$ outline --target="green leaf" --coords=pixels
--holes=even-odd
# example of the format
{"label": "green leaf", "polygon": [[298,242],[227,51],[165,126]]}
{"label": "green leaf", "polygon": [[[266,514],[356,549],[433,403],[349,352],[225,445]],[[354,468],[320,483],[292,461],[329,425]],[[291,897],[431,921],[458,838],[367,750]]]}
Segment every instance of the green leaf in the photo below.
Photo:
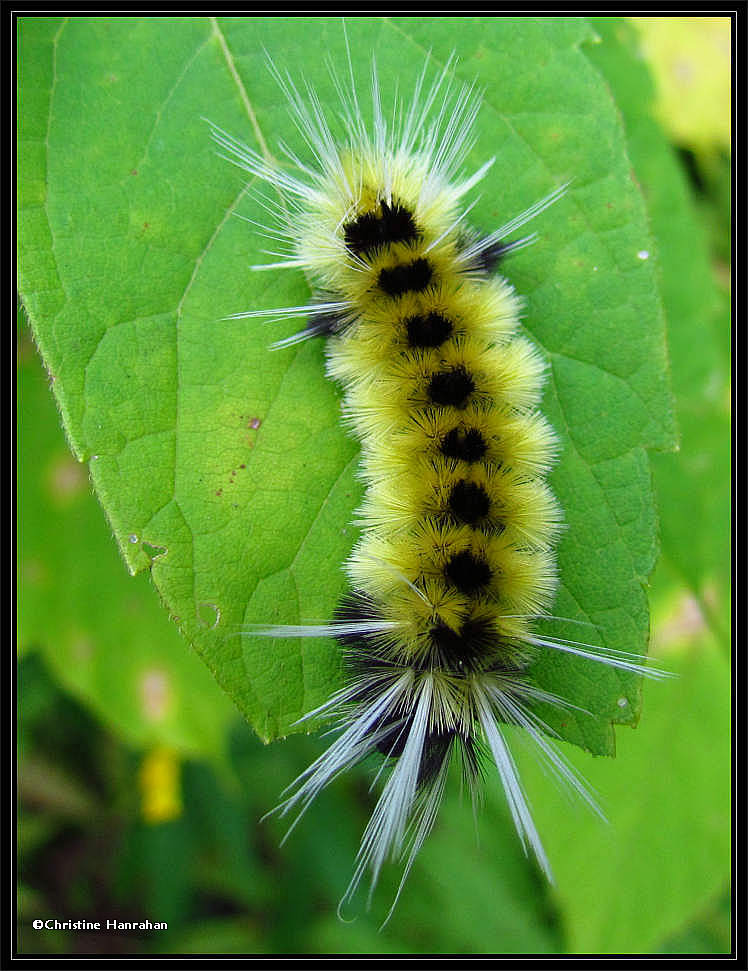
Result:
{"label": "green leaf", "polygon": [[25,329],[20,336],[18,370],[21,505],[19,511],[19,575],[23,583],[19,606],[19,649],[39,649],[55,678],[133,746],[165,744],[187,754],[219,758],[224,752],[226,730],[234,710],[193,653],[186,648],[158,602],[147,576],[128,578],[111,540],[111,534],[91,492],[85,467],[75,462],[67,449],[41,365]]}
{"label": "green leaf", "polygon": [[[247,265],[262,261],[263,239],[232,213],[263,221],[266,213],[246,193],[240,174],[216,158],[201,115],[261,148],[283,137],[297,147],[280,94],[265,68],[263,47],[295,78],[306,77],[334,113],[336,95],[319,50],[343,73],[348,68],[341,23],[325,18],[147,19],[73,18],[63,21],[21,20],[21,180],[21,290],[75,455],[90,465],[92,479],[131,572],[147,569],[180,629],[264,739],[283,733],[340,682],[339,653],[331,641],[278,642],[236,636],[247,622],[314,622],[328,619],[343,588],[341,566],[356,536],[347,524],[362,492],[355,478],[357,447],[339,425],[339,391],[324,378],[320,343],[272,353],[266,347],[284,332],[266,325],[225,319],[231,312],[304,303],[309,291],[301,275],[251,274]],[[486,89],[471,166],[497,154],[472,220],[489,231],[571,177],[569,194],[536,223],[542,240],[512,259],[506,271],[526,301],[525,327],[547,354],[552,370],[544,407],[562,438],[565,452],[552,478],[569,523],[559,551],[561,586],[555,613],[592,622],[589,640],[632,651],[646,651],[648,616],[645,586],[657,549],[646,449],[672,447],[673,434],[661,313],[643,202],[631,177],[620,120],[607,88],[579,48],[593,34],[585,21],[572,18],[363,18],[347,24],[364,104],[370,58],[375,54],[385,101],[411,88],[429,48],[437,69],[457,47],[457,75]],[[612,722],[636,722],[639,703],[637,678],[553,655],[537,665],[537,680],[595,714],[552,724],[564,736],[597,752],[613,752]]]}
{"label": "green leaf", "polygon": [[730,682],[729,667],[710,638],[701,638],[689,645],[689,654],[668,654],[667,665],[679,674],[678,680],[646,685],[646,711],[636,732],[619,734],[616,760],[592,759],[570,749],[564,752],[598,795],[609,822],[592,819],[585,806],[571,805],[542,774],[535,753],[520,753],[520,769],[531,797],[537,824],[553,866],[556,880],[555,898],[560,909],[569,953],[647,953],[657,949],[693,913],[723,887],[730,865],[730,707],[725,702]]}

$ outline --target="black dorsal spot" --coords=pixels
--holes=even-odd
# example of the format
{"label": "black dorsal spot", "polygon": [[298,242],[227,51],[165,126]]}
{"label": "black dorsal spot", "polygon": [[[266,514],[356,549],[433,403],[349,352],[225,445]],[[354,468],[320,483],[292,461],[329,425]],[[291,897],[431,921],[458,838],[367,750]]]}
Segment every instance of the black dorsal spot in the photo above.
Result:
{"label": "black dorsal spot", "polygon": [[424,258],[419,258],[411,262],[398,265],[388,269],[381,269],[379,276],[379,286],[389,296],[396,297],[410,291],[421,292],[428,286],[432,279],[433,269],[429,261]]}
{"label": "black dorsal spot", "polygon": [[467,669],[472,670],[480,666],[481,660],[490,657],[495,648],[497,637],[495,627],[489,621],[478,619],[468,619],[462,623],[457,632],[441,621],[429,631],[436,662],[450,670],[457,672]]}
{"label": "black dorsal spot", "polygon": [[455,427],[448,432],[442,439],[440,445],[441,452],[447,457],[462,460],[468,463],[473,463],[479,460],[486,454],[488,446],[479,429]]}
{"label": "black dorsal spot", "polygon": [[470,395],[475,389],[475,384],[472,376],[463,365],[455,367],[432,375],[428,385],[428,395],[435,404],[446,406],[452,406],[458,408],[465,408]]}
{"label": "black dorsal spot", "polygon": [[398,202],[390,206],[385,202],[381,202],[381,213],[373,212],[363,213],[345,226],[344,233],[346,247],[352,252],[358,254],[370,253],[378,248],[392,243],[414,241],[420,238],[420,233],[417,227],[412,213]]}
{"label": "black dorsal spot", "polygon": [[492,571],[488,563],[484,559],[474,556],[470,551],[464,551],[451,557],[445,566],[444,573],[447,580],[454,586],[462,592],[469,595],[473,594],[488,584],[492,576]]}
{"label": "black dorsal spot", "polygon": [[433,348],[441,345],[451,334],[453,330],[452,322],[437,312],[431,312],[427,314],[412,316],[405,321],[409,343],[411,347]]}
{"label": "black dorsal spot", "polygon": [[451,489],[448,502],[450,510],[456,518],[470,525],[474,525],[487,516],[491,505],[489,496],[484,488],[477,484],[461,479]]}

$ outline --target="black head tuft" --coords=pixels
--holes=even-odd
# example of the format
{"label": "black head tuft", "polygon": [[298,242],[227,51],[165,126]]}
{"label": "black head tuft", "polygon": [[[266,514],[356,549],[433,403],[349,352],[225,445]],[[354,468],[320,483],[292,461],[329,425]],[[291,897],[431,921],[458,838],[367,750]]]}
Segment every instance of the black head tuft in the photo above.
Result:
{"label": "black head tuft", "polygon": [[385,202],[381,202],[381,213],[371,212],[363,213],[344,227],[345,246],[352,252],[358,254],[370,254],[377,249],[392,243],[415,241],[421,237],[413,215],[407,208],[397,202],[390,206]]}

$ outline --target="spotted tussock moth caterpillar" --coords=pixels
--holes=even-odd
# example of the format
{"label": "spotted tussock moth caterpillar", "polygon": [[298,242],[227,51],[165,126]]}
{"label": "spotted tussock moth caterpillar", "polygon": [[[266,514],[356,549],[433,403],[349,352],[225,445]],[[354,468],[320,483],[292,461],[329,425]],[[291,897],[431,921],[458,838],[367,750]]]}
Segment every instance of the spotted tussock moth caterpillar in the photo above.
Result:
{"label": "spotted tussock moth caterpillar", "polygon": [[667,673],[646,665],[644,656],[536,633],[536,620],[549,615],[556,585],[555,546],[563,515],[545,480],[559,449],[553,430],[539,411],[546,363],[532,344],[517,333],[521,302],[508,282],[493,273],[502,259],[535,241],[535,235],[514,235],[565,194],[561,185],[489,234],[480,234],[465,222],[474,204],[464,202],[495,162],[492,158],[470,175],[462,174],[481,100],[471,87],[454,85],[451,58],[429,86],[425,64],[409,101],[386,116],[373,66],[371,128],[361,108],[349,56],[349,83],[334,76],[346,132],[338,139],[317,95],[270,66],[313,161],[282,148],[288,165],[281,167],[213,125],[213,136],[226,157],[277,192],[281,203],[264,200],[276,224],[261,231],[285,245],[281,258],[255,269],[302,269],[315,292],[308,305],[235,313],[234,318],[308,318],[304,329],[273,344],[278,349],[320,336],[326,339],[327,371],[344,389],[343,420],[361,443],[360,474],[367,489],[356,519],[362,533],[345,567],[351,588],[327,624],[254,626],[251,637],[334,637],[344,649],[347,681],[325,703],[304,717],[336,719],[341,733],[289,789],[278,810],[300,817],[331,779],[377,751],[387,778],[364,834],[345,902],[369,869],[373,887],[388,856],[404,862],[401,888],[436,818],[452,756],[458,754],[473,802],[478,801],[484,763],[495,762],[518,835],[550,880],[552,874],[502,727],[509,724],[523,729],[554,773],[599,813],[591,793],[551,739],[554,733],[532,708],[539,703],[573,711],[578,705],[534,684],[531,665],[541,652],[561,652],[628,672],[659,678]]}

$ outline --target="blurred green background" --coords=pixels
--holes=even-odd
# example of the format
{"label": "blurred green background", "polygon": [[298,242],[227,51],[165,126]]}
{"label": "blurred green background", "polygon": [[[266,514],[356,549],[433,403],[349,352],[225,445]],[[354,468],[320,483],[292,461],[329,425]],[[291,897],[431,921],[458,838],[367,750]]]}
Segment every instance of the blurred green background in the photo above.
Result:
{"label": "blurred green background", "polygon": [[[679,454],[651,456],[661,516],[662,556],[651,586],[653,652],[682,677],[676,682],[645,685],[643,720],[637,730],[618,729],[618,758],[607,761],[569,750],[569,756],[595,786],[612,821],[607,828],[546,784],[528,754],[518,753],[559,885],[550,889],[523,856],[495,780],[475,829],[467,800],[459,800],[457,779],[390,924],[378,931],[395,889],[396,873],[386,873],[369,914],[361,904],[339,921],[336,912],[372,802],[367,771],[348,774],[321,796],[282,849],[283,823],[259,818],[325,744],[319,738],[293,737],[266,747],[260,743],[177,633],[146,576],[128,577],[86,474],[68,451],[45,375],[19,309],[19,953],[514,953],[724,953],[730,950],[729,743],[729,535],[730,23],[724,18],[653,18],[594,22],[600,33],[620,40],[620,58],[591,47],[589,55],[615,88],[658,246],[681,440]],[[30,921],[45,918],[169,922],[167,931],[101,932],[33,931]],[[622,97],[627,55],[646,59],[655,88]],[[652,113],[640,110],[651,94]]]}

